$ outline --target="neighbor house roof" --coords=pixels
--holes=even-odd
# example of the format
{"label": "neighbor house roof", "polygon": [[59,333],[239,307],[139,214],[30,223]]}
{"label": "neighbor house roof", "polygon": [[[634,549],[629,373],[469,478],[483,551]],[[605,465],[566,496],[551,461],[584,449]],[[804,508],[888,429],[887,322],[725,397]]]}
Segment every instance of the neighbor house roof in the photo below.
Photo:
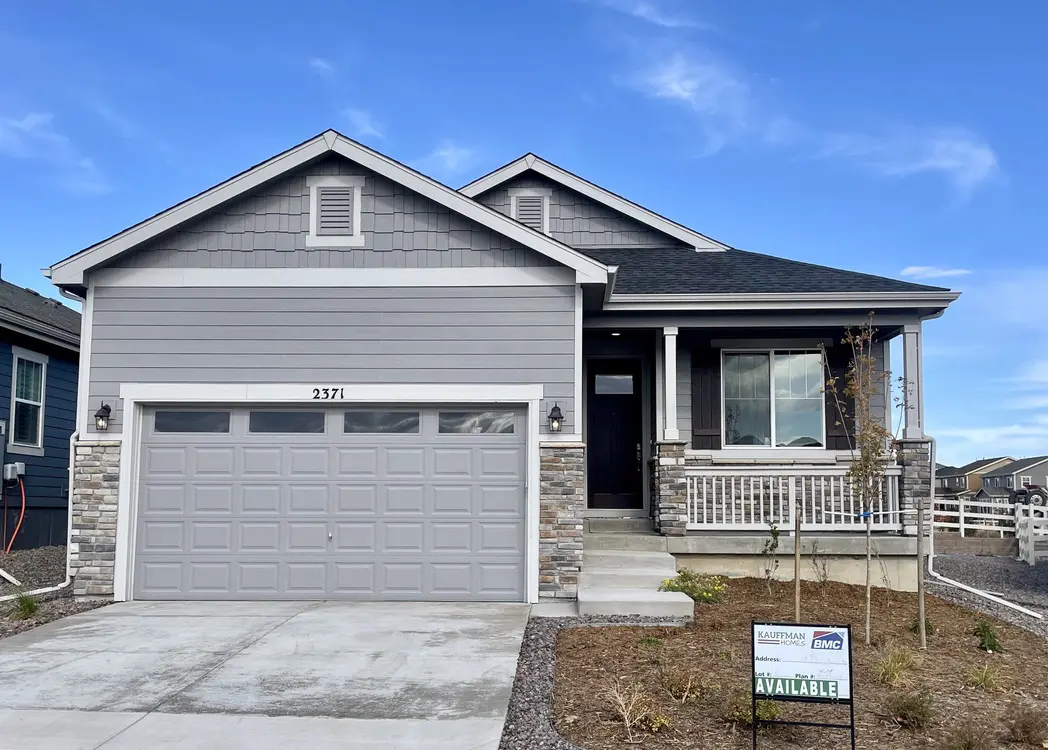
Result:
{"label": "neighbor house roof", "polygon": [[45,297],[34,291],[0,279],[0,326],[76,351],[79,346],[81,318],[79,313],[53,299]]}
{"label": "neighbor house roof", "polygon": [[985,475],[985,477],[1007,476],[1014,475],[1031,468],[1042,463],[1048,462],[1048,456],[1037,456],[1028,458],[1020,459],[1006,465],[992,472]]}
{"label": "neighbor house roof", "polygon": [[943,477],[965,476],[972,473],[976,473],[987,467],[1003,460],[1013,460],[1008,457],[1003,457],[986,458],[977,460],[956,468],[950,467],[948,470],[938,471],[936,476]]}
{"label": "neighbor house roof", "polygon": [[984,493],[992,497],[1010,497],[1013,490],[1010,488],[1003,486],[998,487],[988,486],[984,484],[977,494]]}

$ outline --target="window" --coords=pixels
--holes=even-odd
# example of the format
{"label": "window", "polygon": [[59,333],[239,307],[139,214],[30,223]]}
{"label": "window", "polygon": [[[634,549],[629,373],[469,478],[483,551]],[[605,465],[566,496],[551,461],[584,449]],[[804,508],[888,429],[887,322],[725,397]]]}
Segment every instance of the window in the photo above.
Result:
{"label": "window", "polygon": [[1020,487],[1024,486],[1028,486],[1033,484],[1032,480],[1032,476],[1021,476],[1020,478],[1019,485]]}
{"label": "window", "polygon": [[228,433],[230,425],[230,412],[224,411],[162,410],[158,410],[154,416],[154,431],[158,433]]}
{"label": "window", "polygon": [[633,375],[627,374],[600,375],[595,375],[594,392],[600,395],[632,395],[634,391]]}
{"label": "window", "polygon": [[367,433],[375,434],[388,433],[420,433],[420,413],[416,411],[412,412],[384,411],[362,411],[347,411],[344,416],[344,433],[350,434]]}
{"label": "window", "polygon": [[823,372],[821,354],[817,352],[778,351],[725,352],[723,356],[724,422],[724,445],[731,446],[819,447],[825,446],[825,401],[823,393]]}
{"label": "window", "polygon": [[43,449],[43,417],[45,394],[47,356],[15,347],[13,359],[14,381],[12,391],[10,445],[15,452],[20,448]]}
{"label": "window", "polygon": [[514,433],[514,411],[450,412],[442,412],[438,414],[438,429],[440,433],[478,434],[485,433],[510,434]]}
{"label": "window", "polygon": [[1012,487],[1013,482],[1013,478],[1011,476],[1007,476],[1005,480],[1006,487]]}
{"label": "window", "polygon": [[531,188],[510,188],[509,193],[510,201],[511,217],[524,224],[538,231],[549,234],[549,207],[553,189]]}
{"label": "window", "polygon": [[[364,180],[362,176],[318,176],[306,177],[309,190],[310,221],[306,247],[360,247],[365,244],[361,226],[361,202]],[[392,235],[392,221],[388,231]],[[388,218],[392,219],[392,212]]]}
{"label": "window", "polygon": [[325,413],[321,411],[250,411],[249,416],[249,433],[306,433],[323,434],[325,430]]}

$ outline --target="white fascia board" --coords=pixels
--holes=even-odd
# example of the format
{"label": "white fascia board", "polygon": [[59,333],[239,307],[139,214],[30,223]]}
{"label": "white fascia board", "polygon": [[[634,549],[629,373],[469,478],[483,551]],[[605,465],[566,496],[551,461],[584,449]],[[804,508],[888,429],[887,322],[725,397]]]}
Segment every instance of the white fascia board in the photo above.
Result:
{"label": "white fascia board", "polygon": [[207,212],[326,153],[333,152],[408,188],[523,245],[579,272],[583,281],[590,283],[606,283],[608,269],[603,264],[492,209],[395,161],[330,130],[241,174],[50,267],[52,282],[59,286],[84,284],[84,273],[124,252]]}
{"label": "white fascia board", "polygon": [[568,267],[551,267],[406,268],[297,268],[275,269],[251,268],[106,268],[91,275],[91,287],[252,287],[269,288],[292,287],[324,288],[419,287],[499,287],[575,285],[580,274]]}
{"label": "white fascia board", "polygon": [[566,187],[701,251],[726,251],[728,246],[685,227],[542,159],[529,154],[461,188],[460,192],[473,198],[517,176],[530,169]]}
{"label": "white fascia board", "polygon": [[[545,388],[540,384],[508,385],[474,384],[364,384],[319,382],[294,384],[204,384],[182,383],[125,383],[120,386],[120,398],[142,403],[311,403],[321,406],[329,406],[341,403],[397,402],[412,403],[518,403],[543,400]],[[312,395],[317,386],[332,389],[344,389],[344,397],[336,399],[317,399]]]}
{"label": "white fascia board", "polygon": [[801,310],[874,307],[881,308],[946,307],[961,295],[957,292],[858,292],[746,294],[740,293],[690,294],[612,294],[603,307],[604,311],[665,311],[680,310],[717,311]]}

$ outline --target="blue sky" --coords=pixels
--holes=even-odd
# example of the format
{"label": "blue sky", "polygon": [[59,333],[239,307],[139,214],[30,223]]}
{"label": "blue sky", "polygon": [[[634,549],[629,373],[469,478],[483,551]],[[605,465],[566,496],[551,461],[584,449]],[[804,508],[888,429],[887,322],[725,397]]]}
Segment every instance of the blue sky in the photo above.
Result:
{"label": "blue sky", "polygon": [[633,0],[429,1],[257,3],[105,3],[12,4],[0,20],[0,256],[3,278],[52,293],[37,270],[331,126],[455,186],[530,150],[696,229],[740,248],[949,286],[965,293],[942,319],[925,324],[927,429],[939,439],[941,460],[958,463],[988,454],[1048,454],[1048,326],[1038,303],[1048,287],[1045,119],[1043,30],[1048,10],[1037,3],[994,3],[973,2],[881,3]]}

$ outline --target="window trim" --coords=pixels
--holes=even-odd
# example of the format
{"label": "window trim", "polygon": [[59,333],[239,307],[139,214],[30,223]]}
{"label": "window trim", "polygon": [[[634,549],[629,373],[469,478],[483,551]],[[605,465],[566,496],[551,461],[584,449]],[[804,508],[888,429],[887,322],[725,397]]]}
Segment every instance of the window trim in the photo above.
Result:
{"label": "window trim", "polygon": [[[307,247],[364,247],[365,241],[361,226],[361,196],[365,178],[357,175],[327,175],[306,177],[306,181],[309,192],[309,228],[305,243]],[[338,235],[318,234],[319,210],[319,188],[332,187],[353,188],[353,233],[348,235]]]}
{"label": "window trim", "polygon": [[[820,388],[821,399],[820,446],[775,446],[776,439],[775,390],[774,357],[776,353],[792,353],[817,354],[820,358],[820,372],[825,374],[825,363],[822,350],[807,348],[732,348],[720,348],[719,374],[720,384],[720,393],[721,445],[723,450],[750,450],[771,451],[778,450],[827,451],[826,418],[826,401],[824,388]],[[725,397],[726,391],[725,364],[725,356],[735,354],[766,354],[769,358],[770,433],[771,445],[731,445],[727,442]]]}
{"label": "window trim", "polygon": [[522,188],[508,188],[508,193],[510,201],[510,217],[517,221],[517,198],[524,196],[527,197],[543,197],[542,216],[542,233],[548,236],[550,235],[549,225],[550,213],[550,206],[552,194],[552,188]]}
{"label": "window trim", "polygon": [[1033,475],[1020,475],[1019,480],[1017,487],[1023,487],[1027,485],[1032,485]]}
{"label": "window trim", "polygon": [[[34,351],[12,346],[11,400],[10,405],[10,416],[8,430],[8,452],[18,454],[44,456],[45,412],[46,408],[48,356]],[[18,359],[42,364],[41,383],[40,403],[17,398]],[[14,442],[16,432],[15,425],[16,415],[15,404],[20,401],[39,407],[39,416],[37,442],[32,444]]]}

